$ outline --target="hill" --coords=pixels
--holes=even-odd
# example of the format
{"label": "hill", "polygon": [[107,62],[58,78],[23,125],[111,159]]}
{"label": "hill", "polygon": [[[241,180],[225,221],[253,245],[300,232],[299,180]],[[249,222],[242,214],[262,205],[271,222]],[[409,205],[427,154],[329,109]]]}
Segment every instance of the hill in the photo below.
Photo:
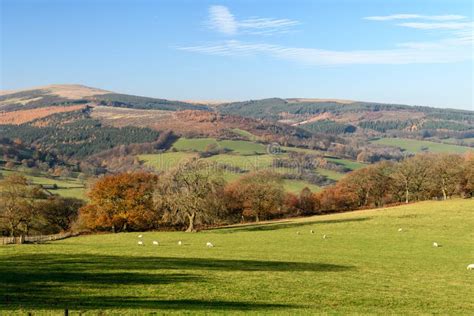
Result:
{"label": "hill", "polygon": [[52,85],[23,90],[13,91],[1,91],[0,96],[0,111],[13,111],[29,109],[34,109],[49,106],[80,104],[99,105],[106,105],[129,108],[165,110],[172,111],[189,109],[202,110],[208,110],[207,106],[178,101],[174,101],[115,93],[99,89],[78,85],[63,85]]}
{"label": "hill", "polygon": [[392,131],[404,132],[408,134],[417,135],[423,131],[441,134],[449,131],[459,136],[467,137],[474,132],[474,112],[470,111],[427,107],[342,100],[320,99],[288,99],[272,98],[270,99],[254,100],[221,104],[216,108],[222,113],[238,115],[255,118],[272,120],[302,127],[311,131],[326,132],[336,134],[353,133],[358,129],[366,130],[374,134],[382,134]]}
{"label": "hill", "polygon": [[[179,137],[188,139],[211,138],[220,141],[236,141],[253,142],[252,146],[265,148],[273,144],[309,155],[331,156],[349,164],[370,163],[382,160],[399,160],[415,151],[396,143],[409,139],[413,142],[431,141],[421,149],[429,151],[442,146],[446,151],[467,152],[474,144],[468,140],[474,138],[474,112],[334,99],[281,99],[277,98],[239,102],[212,104],[161,99],[129,95],[78,85],[53,85],[18,91],[3,91],[0,96],[0,134],[11,142],[15,140],[31,150],[40,152],[34,157],[52,154],[72,171],[80,171],[95,175],[107,172],[134,170],[144,167],[132,157],[145,154],[155,154],[170,148],[172,143]],[[16,154],[13,162],[20,165],[22,158]]]}
{"label": "hill", "polygon": [[[0,246],[0,275],[3,285],[0,290],[0,297],[5,300],[0,309],[4,313],[58,313],[65,309],[95,314],[100,312],[129,315],[170,312],[200,314],[218,313],[229,314],[311,314],[318,313],[341,314],[382,314],[388,310],[395,314],[468,314],[474,309],[472,284],[474,273],[465,269],[472,261],[473,200],[453,200],[444,202],[431,201],[389,208],[225,228],[190,234],[178,232],[148,232],[143,234],[144,246],[137,246],[137,233],[104,234],[75,237],[42,245]],[[204,247],[209,240],[214,244],[214,249]],[[159,240],[160,246],[152,246],[152,240]],[[437,248],[432,247],[434,240],[442,245]],[[177,246],[178,240],[182,240],[183,246]]]}

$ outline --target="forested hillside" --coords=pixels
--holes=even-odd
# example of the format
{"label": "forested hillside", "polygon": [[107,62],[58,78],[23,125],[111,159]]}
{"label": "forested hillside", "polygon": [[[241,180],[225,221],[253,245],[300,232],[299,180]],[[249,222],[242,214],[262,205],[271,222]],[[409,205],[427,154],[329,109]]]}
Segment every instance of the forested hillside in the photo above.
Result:
{"label": "forested hillside", "polygon": [[[129,95],[78,85],[53,85],[20,91],[2,91],[0,95],[0,131],[2,138],[2,163],[17,167],[36,168],[46,172],[51,168],[62,168],[57,173],[64,173],[63,169],[94,175],[110,172],[129,171],[151,168],[140,156],[160,154],[170,150],[177,138],[195,140],[213,139],[216,145],[226,141],[244,141],[249,148],[288,148],[281,151],[292,155],[270,158],[280,167],[287,167],[298,159],[309,162],[305,175],[291,173],[285,174],[286,180],[294,182],[293,188],[299,188],[304,181],[313,185],[326,185],[340,176],[332,174],[328,182],[323,173],[345,171],[331,167],[315,172],[314,159],[326,159],[326,168],[332,159],[345,159],[352,164],[371,163],[383,160],[398,161],[417,152],[468,152],[474,143],[474,112],[468,111],[342,100],[308,99],[284,99],[276,98],[219,104],[194,103]],[[203,148],[195,152],[218,161],[239,161],[236,166],[228,166],[233,172],[240,170],[241,153],[221,149]],[[260,152],[253,155],[269,154]]]}

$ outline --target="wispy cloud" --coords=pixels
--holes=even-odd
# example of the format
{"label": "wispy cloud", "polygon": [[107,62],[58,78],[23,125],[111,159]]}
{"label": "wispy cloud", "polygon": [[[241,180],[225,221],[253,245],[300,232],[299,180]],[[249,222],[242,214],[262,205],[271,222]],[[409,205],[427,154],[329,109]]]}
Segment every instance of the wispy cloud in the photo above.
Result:
{"label": "wispy cloud", "polygon": [[465,29],[472,28],[474,24],[471,22],[446,22],[436,23],[416,22],[403,22],[405,23],[400,23],[396,25],[412,28],[418,29],[429,30],[441,29],[448,30],[461,30]]}
{"label": "wispy cloud", "polygon": [[239,20],[233,15],[227,7],[218,5],[209,7],[209,15],[208,24],[210,28],[227,35],[235,35],[240,32],[251,34],[272,34],[276,33],[287,32],[290,28],[299,24],[298,21],[288,19],[262,18],[257,17]]}
{"label": "wispy cloud", "polygon": [[469,48],[461,48],[457,47],[451,48],[446,47],[443,42],[436,45],[429,43],[424,46],[411,44],[401,48],[385,50],[363,50],[341,51],[312,48],[307,48],[291,47],[261,43],[250,43],[233,40],[228,41],[194,46],[177,47],[181,50],[221,56],[251,56],[262,55],[296,62],[308,65],[338,65],[361,64],[403,64],[426,63],[445,63],[462,61],[470,59],[470,52]]}
{"label": "wispy cloud", "polygon": [[443,21],[449,21],[466,19],[466,17],[461,15],[431,15],[409,14],[392,14],[394,15],[378,16],[373,16],[365,17],[363,18],[367,20],[382,21],[399,20],[416,19],[420,20]]}
{"label": "wispy cloud", "polygon": [[238,25],[236,19],[228,9],[227,7],[223,6],[216,6],[218,5],[209,7],[209,23],[210,27],[220,32],[228,35],[232,35],[237,33]]}
{"label": "wispy cloud", "polygon": [[[195,45],[181,46],[176,48],[183,51],[222,56],[262,56],[295,62],[307,65],[339,65],[362,64],[410,64],[433,63],[448,63],[472,60],[473,29],[474,25],[472,21],[465,21],[466,17],[459,15],[430,15],[408,14],[393,14],[395,15],[364,17],[365,20],[380,21],[407,20],[413,21],[394,22],[396,26],[422,30],[440,30],[442,35],[438,40],[395,43],[393,49],[339,50],[335,50],[320,48],[291,47],[283,45],[254,42],[247,42],[236,40],[231,40]],[[298,24],[299,22],[287,19],[257,18],[237,20],[225,6],[212,6],[210,10],[209,25],[219,32],[230,36],[246,32],[262,34],[280,32]]]}

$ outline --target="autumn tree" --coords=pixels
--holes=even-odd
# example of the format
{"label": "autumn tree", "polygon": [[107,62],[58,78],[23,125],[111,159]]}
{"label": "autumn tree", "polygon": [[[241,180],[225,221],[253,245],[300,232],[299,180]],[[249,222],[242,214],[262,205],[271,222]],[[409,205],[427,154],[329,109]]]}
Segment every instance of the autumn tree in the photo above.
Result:
{"label": "autumn tree", "polygon": [[429,183],[430,178],[430,174],[432,170],[431,162],[428,155],[424,154],[420,154],[413,157],[407,158],[397,165],[392,176],[392,177],[404,193],[404,197],[405,203],[409,203],[410,200],[418,200],[423,198],[423,195],[426,191],[426,187]]}
{"label": "autumn tree", "polygon": [[88,193],[89,204],[80,209],[80,216],[81,220],[87,228],[94,229],[109,229],[113,232],[132,230],[144,230],[156,227],[158,220],[153,203],[153,193],[158,180],[157,176],[153,174],[139,172],[141,173],[124,173],[106,176],[95,182]]}
{"label": "autumn tree", "polygon": [[35,198],[44,197],[40,188],[29,185],[25,177],[17,175],[11,175],[0,181],[0,224],[9,232],[10,236],[16,236],[26,234],[28,234],[37,216],[37,209],[35,206]]}
{"label": "autumn tree", "polygon": [[197,223],[212,223],[217,221],[221,218],[224,211],[223,199],[225,183],[220,169],[216,164],[207,162],[203,160],[193,160],[182,164],[171,170],[163,176],[155,191],[155,203],[157,208],[165,221],[175,224],[187,224],[186,232],[193,232]]}
{"label": "autumn tree", "polygon": [[444,200],[445,200],[456,192],[460,183],[462,178],[464,158],[459,155],[455,154],[440,154],[432,157],[433,162],[432,167],[433,174],[432,179],[435,186],[437,192],[441,192]]}
{"label": "autumn tree", "polygon": [[473,197],[474,195],[474,152],[473,154],[472,152],[465,155],[464,159],[462,176],[460,185],[460,189],[463,196],[468,197]]}
{"label": "autumn tree", "polygon": [[43,223],[42,232],[53,233],[58,233],[62,231],[66,231],[70,229],[73,223],[78,218],[79,209],[84,206],[85,201],[74,198],[66,198],[57,196],[53,196],[45,200],[38,202],[37,207],[39,215]]}
{"label": "autumn tree", "polygon": [[281,177],[277,174],[267,171],[260,171],[246,175],[241,178],[234,184],[237,189],[234,193],[234,199],[241,202],[243,209],[246,214],[252,214],[257,222],[261,219],[266,217],[271,214],[279,211],[283,204],[284,200],[284,191]]}
{"label": "autumn tree", "polygon": [[301,210],[303,215],[309,215],[314,213],[315,211],[315,202],[313,197],[313,193],[311,191],[308,187],[306,187],[300,192],[299,199],[299,207]]}
{"label": "autumn tree", "polygon": [[351,172],[337,184],[337,186],[356,195],[356,207],[377,206],[383,206],[391,192],[392,186],[392,180],[390,176],[393,172],[393,163],[389,162],[383,162],[377,164],[371,165],[361,169]]}

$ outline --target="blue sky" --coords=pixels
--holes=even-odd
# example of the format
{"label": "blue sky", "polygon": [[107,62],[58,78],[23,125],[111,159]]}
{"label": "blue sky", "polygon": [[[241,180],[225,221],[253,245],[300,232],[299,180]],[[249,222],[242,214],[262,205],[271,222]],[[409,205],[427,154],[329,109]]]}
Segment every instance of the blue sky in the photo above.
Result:
{"label": "blue sky", "polygon": [[56,83],[77,83],[124,93],[183,100],[235,100],[271,97],[302,97],[335,98],[459,108],[474,110],[473,97],[473,8],[471,0],[402,0],[387,1],[373,0],[255,1],[157,1],[1,0],[1,89],[16,89]]}

